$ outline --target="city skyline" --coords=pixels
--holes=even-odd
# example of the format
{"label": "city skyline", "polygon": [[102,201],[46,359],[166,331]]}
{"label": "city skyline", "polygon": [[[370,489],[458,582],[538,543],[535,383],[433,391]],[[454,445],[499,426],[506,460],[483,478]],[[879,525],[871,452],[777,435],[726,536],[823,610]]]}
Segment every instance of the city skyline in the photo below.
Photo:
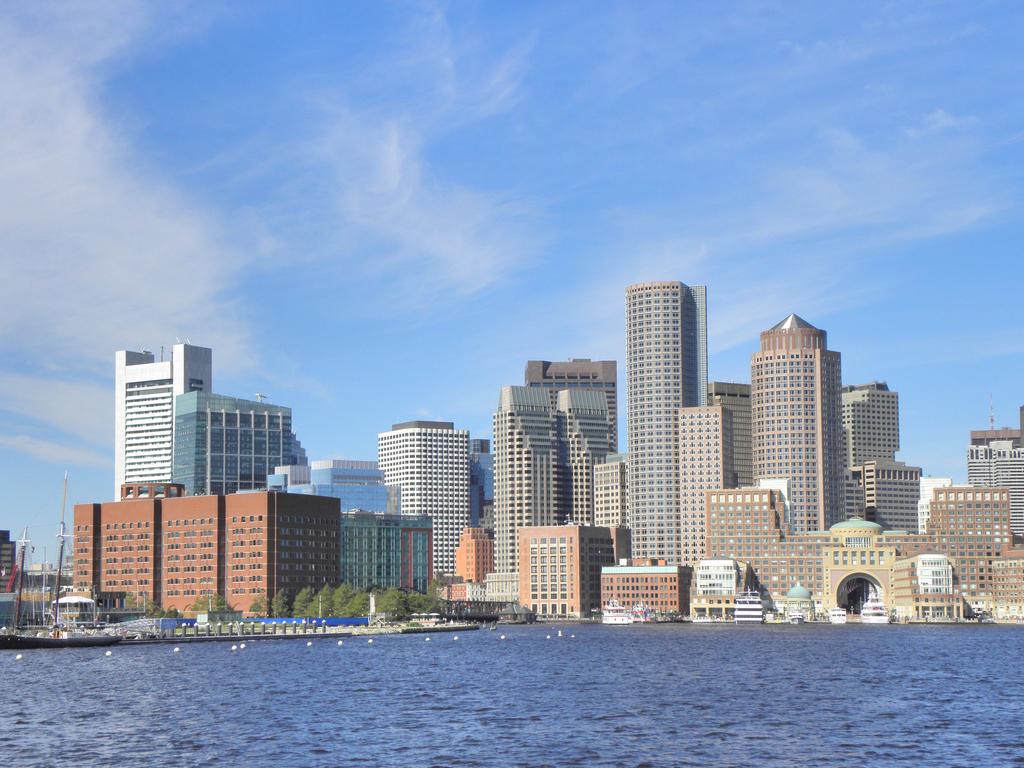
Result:
{"label": "city skyline", "polygon": [[[677,12],[700,31],[680,53],[652,31],[665,22],[657,13],[635,17],[638,38],[607,42],[622,64],[614,74],[590,66],[572,86],[550,84],[557,63],[582,55],[570,42],[555,43],[561,12],[536,8],[514,21],[507,36],[466,12],[337,14],[321,22],[325,30],[380,24],[389,31],[366,52],[337,53],[337,40],[263,6],[250,19],[212,12],[203,25],[126,4],[117,26],[76,15],[14,14],[0,22],[4,97],[24,114],[67,117],[0,134],[5,153],[30,159],[31,177],[12,167],[1,178],[10,271],[0,323],[0,459],[16,484],[0,529],[31,524],[40,538],[57,523],[61,471],[71,469],[71,503],[110,495],[113,411],[109,357],[115,349],[153,349],[189,338],[217,354],[217,391],[246,399],[261,391],[293,409],[295,428],[310,456],[373,459],[376,434],[405,419],[443,419],[488,439],[495,395],[530,360],[615,360],[625,376],[622,291],[628,283],[667,279],[708,286],[709,380],[746,383],[758,333],[793,311],[829,333],[831,346],[843,353],[843,385],[883,380],[901,394],[901,460],[963,483],[969,431],[987,427],[991,392],[998,426],[1017,425],[1024,332],[1000,289],[1024,279],[1011,236],[1019,227],[1019,184],[998,170],[1019,163],[1018,105],[990,103],[1000,77],[1013,64],[1002,41],[1013,23],[978,23],[966,10],[931,10],[912,19],[894,11],[881,31],[847,13],[834,20],[814,8],[781,10],[777,21],[755,29]],[[275,65],[255,86],[230,74],[199,83],[184,62],[215,67],[228,47],[244,72],[254,54],[233,47],[246,33],[283,29],[283,43],[264,40]],[[733,69],[713,55],[716,44],[748,55],[776,102],[751,101]],[[679,93],[668,126],[641,106],[654,89]],[[90,219],[79,220],[48,203],[53,187],[68,191]],[[366,56],[388,95],[378,104],[356,75]],[[557,100],[575,104],[574,117],[553,133],[546,113]],[[273,58],[298,36],[308,36],[309,60]],[[343,355],[323,353],[323,335],[351,340]],[[337,209],[316,203],[305,220],[297,208],[314,197],[336,201]],[[619,397],[619,450],[625,450],[625,391]],[[942,85],[954,67],[963,86],[955,97]],[[687,78],[692,60],[702,63],[704,86]],[[369,190],[360,195],[337,179],[348,174]],[[848,284],[853,265],[876,279]],[[288,190],[293,197],[264,196],[253,186]],[[972,297],[993,296],[981,314]],[[50,231],[77,232],[70,245]],[[644,125],[644,160],[634,149]],[[758,112],[761,134],[745,127]],[[344,243],[322,236],[336,227]],[[401,49],[405,59],[380,64]]]}

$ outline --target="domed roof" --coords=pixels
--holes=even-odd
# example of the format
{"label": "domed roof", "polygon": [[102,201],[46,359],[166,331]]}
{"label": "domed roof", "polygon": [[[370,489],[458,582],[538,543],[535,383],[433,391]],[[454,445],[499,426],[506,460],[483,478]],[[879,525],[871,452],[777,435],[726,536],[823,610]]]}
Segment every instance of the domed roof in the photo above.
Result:
{"label": "domed roof", "polygon": [[810,600],[812,596],[809,590],[808,590],[800,584],[798,583],[788,591],[786,595],[786,599],[801,600]]}
{"label": "domed roof", "polygon": [[883,530],[882,526],[877,523],[860,518],[856,517],[834,524],[830,527],[829,531],[862,530],[869,530],[879,532]]}

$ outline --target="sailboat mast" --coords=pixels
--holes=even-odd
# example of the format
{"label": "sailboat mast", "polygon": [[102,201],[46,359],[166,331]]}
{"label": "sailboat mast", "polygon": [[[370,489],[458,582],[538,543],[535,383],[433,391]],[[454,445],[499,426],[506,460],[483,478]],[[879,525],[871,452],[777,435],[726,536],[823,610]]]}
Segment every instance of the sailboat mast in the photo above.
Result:
{"label": "sailboat mast", "polygon": [[59,545],[57,565],[57,570],[55,576],[53,610],[53,626],[55,630],[59,627],[59,610],[60,588],[63,560],[65,541],[65,514],[67,493],[68,477],[68,472],[65,473],[62,499],[60,529],[58,535]]}
{"label": "sailboat mast", "polygon": [[18,569],[18,584],[14,612],[13,630],[16,632],[19,626],[23,591],[25,566],[26,552],[29,542],[27,538],[27,527],[24,528],[22,537],[18,543],[21,548]]}

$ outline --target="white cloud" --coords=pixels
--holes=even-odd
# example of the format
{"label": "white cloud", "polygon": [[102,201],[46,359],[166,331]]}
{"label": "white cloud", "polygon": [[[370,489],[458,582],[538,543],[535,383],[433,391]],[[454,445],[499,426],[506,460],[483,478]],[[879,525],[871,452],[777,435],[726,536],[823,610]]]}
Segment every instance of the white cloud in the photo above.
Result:
{"label": "white cloud", "polygon": [[245,259],[223,241],[218,220],[168,184],[133,149],[130,133],[104,112],[101,95],[105,73],[152,27],[144,5],[109,3],[84,7],[62,6],[58,11],[7,14],[0,24],[0,149],[0,220],[5,278],[0,284],[0,342],[8,349],[26,350],[39,364],[53,356],[94,371],[106,370],[113,349],[156,344],[175,335],[191,334],[217,346],[219,358],[245,361],[248,341],[239,306],[224,289]]}
{"label": "white cloud", "polygon": [[56,442],[23,434],[0,435],[0,446],[28,455],[45,462],[67,466],[93,467],[102,468],[108,467],[112,464],[110,458],[91,450],[72,447]]}
{"label": "white cloud", "polygon": [[977,124],[978,120],[976,116],[968,115],[960,116],[952,114],[941,108],[937,108],[924,116],[920,125],[906,129],[906,133],[910,138],[918,139],[933,133],[966,128]]}

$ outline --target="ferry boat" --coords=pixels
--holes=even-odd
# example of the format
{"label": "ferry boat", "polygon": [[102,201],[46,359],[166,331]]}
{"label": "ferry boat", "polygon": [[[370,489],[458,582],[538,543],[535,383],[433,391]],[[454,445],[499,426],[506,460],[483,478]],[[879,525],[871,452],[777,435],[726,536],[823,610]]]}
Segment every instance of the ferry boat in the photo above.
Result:
{"label": "ferry boat", "polygon": [[840,607],[835,607],[829,610],[829,622],[832,624],[846,624],[848,619],[846,610]]}
{"label": "ferry boat", "polygon": [[746,591],[736,596],[734,614],[734,622],[737,624],[744,624],[749,623],[760,624],[764,622],[764,613],[763,606],[760,594],[755,591]]}
{"label": "ferry boat", "polygon": [[876,597],[872,597],[862,605],[860,616],[861,623],[870,624],[890,624],[890,617],[882,601]]}
{"label": "ferry boat", "polygon": [[806,619],[802,612],[795,612],[788,614],[787,619],[789,624],[801,624],[805,623]]}
{"label": "ferry boat", "polygon": [[633,623],[633,618],[630,610],[615,600],[610,600],[606,606],[602,609],[601,623],[609,625],[628,625]]}

